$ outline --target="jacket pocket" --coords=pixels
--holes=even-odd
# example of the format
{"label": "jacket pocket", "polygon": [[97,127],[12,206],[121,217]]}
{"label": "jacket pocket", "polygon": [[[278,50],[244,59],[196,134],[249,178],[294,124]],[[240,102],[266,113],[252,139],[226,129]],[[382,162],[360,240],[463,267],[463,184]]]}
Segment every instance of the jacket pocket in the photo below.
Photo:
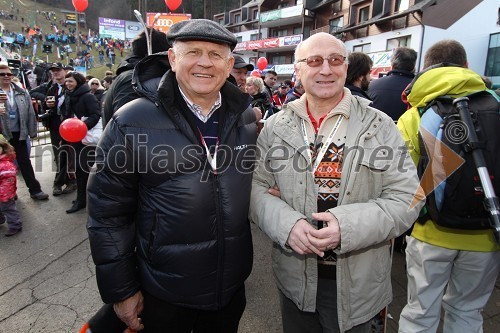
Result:
{"label": "jacket pocket", "polygon": [[377,161],[368,155],[365,154],[359,162],[351,175],[354,179],[353,185],[351,189],[351,198],[356,202],[366,202],[367,200],[380,197],[383,187],[383,182],[384,172],[388,169],[387,162]]}

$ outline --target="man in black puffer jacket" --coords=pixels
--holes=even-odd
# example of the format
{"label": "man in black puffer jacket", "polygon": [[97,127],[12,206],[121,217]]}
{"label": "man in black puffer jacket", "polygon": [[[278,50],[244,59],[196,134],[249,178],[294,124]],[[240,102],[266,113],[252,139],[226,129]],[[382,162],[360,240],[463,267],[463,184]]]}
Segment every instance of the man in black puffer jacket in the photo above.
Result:
{"label": "man in black puffer jacket", "polygon": [[213,21],[200,19],[180,22],[172,26],[167,34],[168,40],[173,46],[167,53],[172,67],[163,77],[157,89],[151,90],[154,75],[142,75],[167,60],[162,54],[146,58],[135,68],[133,83],[143,97],[128,103],[115,114],[106,128],[97,149],[96,168],[88,182],[88,230],[93,259],[96,265],[96,279],[104,303],[112,303],[119,318],[131,329],[149,332],[237,332],[240,319],[246,304],[244,282],[251,272],[253,256],[250,226],[247,220],[257,132],[255,114],[249,106],[251,97],[226,81],[234,62],[231,52],[238,42],[233,34]]}
{"label": "man in black puffer jacket", "polygon": [[[121,62],[116,72],[116,77],[113,81],[113,83],[105,93],[102,100],[102,112],[103,126],[106,126],[115,112],[122,106],[131,101],[139,97],[131,84],[134,68],[137,63],[148,55],[148,47],[144,29],[141,33],[136,36],[132,42],[132,54],[127,58]],[[166,39],[165,33],[149,28],[146,33],[151,33],[151,38],[152,52],[155,53],[165,51],[170,47]]]}

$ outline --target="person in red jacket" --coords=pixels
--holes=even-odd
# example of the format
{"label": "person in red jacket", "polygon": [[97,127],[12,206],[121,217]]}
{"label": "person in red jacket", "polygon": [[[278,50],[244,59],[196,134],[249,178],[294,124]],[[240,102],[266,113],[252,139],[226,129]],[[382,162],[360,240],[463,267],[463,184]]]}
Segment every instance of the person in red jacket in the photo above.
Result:
{"label": "person in red jacket", "polygon": [[2,214],[0,218],[0,225],[7,221],[8,229],[5,236],[9,237],[16,234],[22,230],[22,222],[21,224],[19,213],[17,209],[15,199],[17,187],[17,181],[16,176],[17,168],[13,162],[15,159],[15,152],[13,147],[4,137],[0,135],[0,210]]}

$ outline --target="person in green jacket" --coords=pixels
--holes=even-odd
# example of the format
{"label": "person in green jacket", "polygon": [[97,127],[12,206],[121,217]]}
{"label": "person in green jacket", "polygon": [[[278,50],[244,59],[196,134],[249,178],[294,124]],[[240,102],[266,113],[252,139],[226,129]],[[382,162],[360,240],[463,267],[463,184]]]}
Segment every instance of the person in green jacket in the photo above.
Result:
{"label": "person in green jacket", "polygon": [[[399,333],[436,332],[440,319],[441,306],[445,309],[443,332],[448,333],[465,332],[469,333],[482,332],[483,319],[481,313],[493,290],[498,275],[500,259],[500,247],[495,243],[492,229],[480,230],[466,230],[445,228],[437,225],[435,221],[429,220],[424,223],[415,223],[412,233],[407,239],[406,257],[408,280],[408,302],[402,311],[399,323]],[[467,58],[465,49],[459,42],[452,40],[442,40],[430,47],[425,55],[424,68],[443,63],[451,63],[456,65],[429,69],[414,81],[410,93],[406,96],[411,108],[400,117],[397,125],[401,132],[414,162],[418,163],[420,152],[418,137],[420,118],[418,108],[422,108],[439,96],[447,95],[456,98],[487,89],[480,75],[467,68]]]}

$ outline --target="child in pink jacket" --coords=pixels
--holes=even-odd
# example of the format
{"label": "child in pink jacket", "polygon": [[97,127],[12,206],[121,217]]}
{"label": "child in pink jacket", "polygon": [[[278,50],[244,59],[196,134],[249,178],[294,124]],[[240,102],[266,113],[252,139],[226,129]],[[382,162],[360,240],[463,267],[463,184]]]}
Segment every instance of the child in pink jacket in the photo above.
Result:
{"label": "child in pink jacket", "polygon": [[0,209],[2,216],[0,216],[0,225],[7,221],[8,229],[4,236],[10,237],[16,234],[22,230],[22,224],[20,220],[20,216],[16,206],[15,195],[16,197],[17,183],[16,175],[17,169],[13,162],[15,159],[15,153],[14,149],[4,137],[0,135]]}

